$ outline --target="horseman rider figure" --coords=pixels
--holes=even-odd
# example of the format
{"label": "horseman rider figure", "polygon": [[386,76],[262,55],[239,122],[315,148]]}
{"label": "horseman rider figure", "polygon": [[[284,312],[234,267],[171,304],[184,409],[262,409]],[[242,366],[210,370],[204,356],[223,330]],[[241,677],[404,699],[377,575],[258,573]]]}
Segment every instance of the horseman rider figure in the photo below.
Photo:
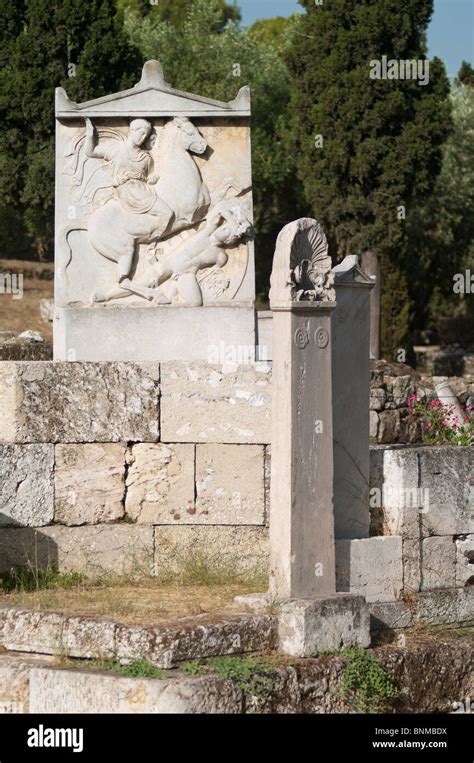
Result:
{"label": "horseman rider figure", "polygon": [[[151,124],[147,120],[139,118],[131,121],[127,137],[124,142],[112,140],[104,141],[100,146],[95,144],[95,128],[90,119],[86,119],[86,130],[85,153],[90,158],[105,159],[111,166],[113,177],[113,186],[116,190],[117,196],[126,211],[139,214],[146,213],[159,216],[160,220],[171,211],[158,197],[153,186],[158,182],[158,176],[153,173],[153,161],[150,151],[156,139],[156,134]],[[134,252],[128,252],[119,262],[119,281],[130,275]]]}

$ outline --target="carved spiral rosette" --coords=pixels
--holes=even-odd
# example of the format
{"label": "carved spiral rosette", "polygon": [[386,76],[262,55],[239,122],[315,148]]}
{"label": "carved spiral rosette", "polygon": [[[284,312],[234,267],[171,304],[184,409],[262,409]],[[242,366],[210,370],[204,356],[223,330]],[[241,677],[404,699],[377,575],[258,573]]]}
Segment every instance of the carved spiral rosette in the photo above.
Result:
{"label": "carved spiral rosette", "polygon": [[294,340],[296,347],[300,349],[304,349],[308,345],[309,341],[309,337],[308,333],[305,328],[299,327],[295,332],[294,336]]}
{"label": "carved spiral rosette", "polygon": [[327,347],[329,343],[329,333],[325,328],[321,327],[316,330],[314,337],[316,345],[321,349],[323,349]]}

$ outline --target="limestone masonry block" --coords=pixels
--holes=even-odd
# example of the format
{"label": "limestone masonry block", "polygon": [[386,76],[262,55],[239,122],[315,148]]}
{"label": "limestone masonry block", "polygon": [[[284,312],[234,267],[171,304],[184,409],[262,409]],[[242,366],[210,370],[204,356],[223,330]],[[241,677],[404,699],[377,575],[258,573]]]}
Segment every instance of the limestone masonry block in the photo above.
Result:
{"label": "limestone masonry block", "polygon": [[402,431],[400,411],[396,410],[385,410],[379,413],[378,442],[383,444],[395,442],[398,442]]}
{"label": "limestone masonry block", "polygon": [[393,397],[395,404],[399,407],[406,405],[408,396],[416,391],[414,384],[413,386],[412,378],[408,375],[395,377],[393,381],[392,390]]}
{"label": "limestone masonry block", "polygon": [[409,602],[399,601],[369,605],[371,614],[372,626],[374,630],[393,630],[410,627],[416,622],[445,625],[452,623],[461,624],[471,622],[474,615],[474,586],[461,589],[449,589],[421,592],[412,597]]}
{"label": "limestone masonry block", "polygon": [[429,500],[429,509],[422,514],[423,535],[451,535],[474,533],[474,447],[427,447],[419,449],[420,469],[420,488],[426,490]]}
{"label": "limestone masonry block", "polygon": [[146,443],[134,445],[128,457],[128,471],[126,481],[127,490],[125,507],[127,514],[139,523],[154,524],[194,523],[195,507],[194,461],[195,461],[194,445],[188,444],[167,445]]}
{"label": "limestone masonry block", "polygon": [[230,681],[212,677],[187,678],[163,680],[109,676],[99,672],[52,670],[33,668],[30,674],[30,712],[35,713],[68,713],[91,714],[113,713],[136,714],[203,714],[214,713],[235,714],[241,712],[242,706],[241,690]]}
{"label": "limestone masonry block", "polygon": [[0,439],[8,443],[26,443],[47,442],[51,443],[143,441],[152,442],[159,440],[159,363],[126,363],[2,362],[0,366]]}
{"label": "limestone masonry block", "polygon": [[64,615],[48,612],[38,612],[16,609],[11,609],[8,613],[3,631],[2,645],[7,649],[13,651],[41,653],[51,653],[55,650],[59,654],[64,644],[63,637],[65,638],[67,627],[67,619]]}
{"label": "limestone masonry block", "polygon": [[[230,612],[223,614],[208,615],[206,614],[181,618],[173,623],[164,623],[155,629],[151,652],[145,655],[153,665],[166,669],[172,668],[180,662],[187,660],[197,660],[218,655],[250,653],[271,649],[274,645],[276,633],[276,618],[270,614],[249,616]],[[121,652],[120,637],[118,633],[117,638],[117,655],[120,659]]]}
{"label": "limestone masonry block", "polygon": [[370,643],[370,618],[368,606],[363,597],[340,593],[330,596],[311,599],[292,599],[279,606],[278,625],[279,648],[286,654],[297,657],[309,656],[318,651],[330,649],[339,649],[345,646],[369,647]]}
{"label": "limestone masonry block", "polygon": [[0,445],[0,526],[11,525],[36,526],[47,525],[53,521],[54,504],[53,472],[54,460],[54,446],[46,444],[36,445]]}
{"label": "limestone masonry block", "polygon": [[474,585],[474,535],[469,535],[456,541],[456,586]]}
{"label": "limestone masonry block", "polygon": [[196,449],[196,512],[191,521],[195,524],[263,525],[265,520],[264,505],[264,447],[256,445],[245,445],[197,444]]}
{"label": "limestone masonry block", "polygon": [[176,526],[176,527],[155,527],[155,566],[157,576],[184,571],[195,568],[197,563],[205,566],[217,575],[232,574],[240,575],[267,574],[269,549],[267,527],[246,527],[206,526],[196,527]]}
{"label": "limestone masonry block", "polygon": [[14,658],[9,655],[0,655],[0,714],[19,714],[28,713],[29,707],[29,672],[31,665],[20,658]]}
{"label": "limestone masonry block", "polygon": [[271,366],[267,363],[260,363],[236,366],[212,366],[206,363],[169,363],[161,363],[161,418],[162,442],[269,443],[271,438]]}
{"label": "limestone masonry block", "polygon": [[364,596],[367,602],[379,602],[394,601],[400,597],[403,586],[402,551],[402,538],[393,536],[353,540],[342,540],[336,541],[336,575],[338,591],[344,591]]}
{"label": "limestone masonry block", "polygon": [[77,616],[79,617],[69,617],[67,623],[67,629],[65,635],[64,651],[70,657],[76,657],[88,659],[92,659],[98,656],[103,659],[115,656],[115,635],[117,626],[112,620],[108,621],[104,620],[96,620]]}
{"label": "limestone masonry block", "polygon": [[403,538],[403,586],[405,593],[420,592],[422,578],[421,559],[421,539]]}
{"label": "limestone masonry block", "polygon": [[391,535],[399,535],[405,537],[419,537],[420,513],[422,495],[419,491],[419,465],[417,449],[410,448],[383,449],[383,480],[381,497],[385,521]]}
{"label": "limestone masonry block", "polygon": [[125,457],[126,447],[122,444],[114,443],[80,444],[55,445],[55,522],[68,525],[97,524],[118,519],[124,516],[123,502],[124,498]]}
{"label": "limestone masonry block", "polygon": [[54,564],[62,572],[78,572],[93,578],[108,574],[121,575],[149,575],[153,573],[153,527],[136,526],[125,523],[92,526],[68,527],[57,525],[36,530],[32,528],[4,528],[0,533],[0,572],[8,571],[12,566],[25,566],[32,558],[40,567],[44,567],[49,563]]}
{"label": "limestone masonry block", "polygon": [[398,446],[371,449],[371,507],[375,505],[374,489],[379,491],[385,521],[389,533],[413,539],[435,535],[443,536],[468,534],[474,532],[474,448],[464,447]]}
{"label": "limestone masonry block", "polygon": [[386,391],[382,388],[372,388],[370,391],[370,410],[374,412],[383,410],[387,397]]}
{"label": "limestone masonry block", "polygon": [[440,624],[455,623],[459,624],[472,622],[474,615],[474,587],[470,586],[462,589],[451,589],[420,593],[417,598],[416,616],[418,621],[427,622],[433,624]]}
{"label": "limestone masonry block", "polygon": [[435,589],[451,587],[455,585],[456,549],[456,544],[451,536],[444,537],[436,536],[423,539],[421,548],[422,558],[422,591],[427,591]]}

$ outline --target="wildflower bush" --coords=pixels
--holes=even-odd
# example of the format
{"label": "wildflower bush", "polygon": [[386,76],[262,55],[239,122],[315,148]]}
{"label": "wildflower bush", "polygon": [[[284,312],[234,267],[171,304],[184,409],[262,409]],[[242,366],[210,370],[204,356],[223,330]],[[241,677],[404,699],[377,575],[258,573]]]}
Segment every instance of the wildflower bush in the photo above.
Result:
{"label": "wildflower bush", "polygon": [[428,402],[418,400],[416,394],[409,396],[407,401],[410,417],[421,424],[422,443],[433,445],[458,445],[465,446],[474,445],[474,417],[472,404],[461,408],[461,416],[457,411],[455,405],[443,402],[438,399]]}

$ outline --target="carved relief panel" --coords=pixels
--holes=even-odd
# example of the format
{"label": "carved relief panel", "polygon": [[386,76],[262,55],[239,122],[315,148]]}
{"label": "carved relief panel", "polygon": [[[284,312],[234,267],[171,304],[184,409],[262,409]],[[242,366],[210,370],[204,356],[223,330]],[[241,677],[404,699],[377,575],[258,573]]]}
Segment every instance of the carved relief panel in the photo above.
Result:
{"label": "carved relief panel", "polygon": [[59,305],[103,308],[114,304],[149,306],[181,305],[194,307],[232,302],[254,302],[254,275],[252,223],[252,205],[248,90],[243,88],[236,100],[227,104],[176,91],[165,82],[158,62],[147,62],[141,82],[131,90],[83,104],[72,104],[62,89],[57,90],[56,221],[56,301]]}

